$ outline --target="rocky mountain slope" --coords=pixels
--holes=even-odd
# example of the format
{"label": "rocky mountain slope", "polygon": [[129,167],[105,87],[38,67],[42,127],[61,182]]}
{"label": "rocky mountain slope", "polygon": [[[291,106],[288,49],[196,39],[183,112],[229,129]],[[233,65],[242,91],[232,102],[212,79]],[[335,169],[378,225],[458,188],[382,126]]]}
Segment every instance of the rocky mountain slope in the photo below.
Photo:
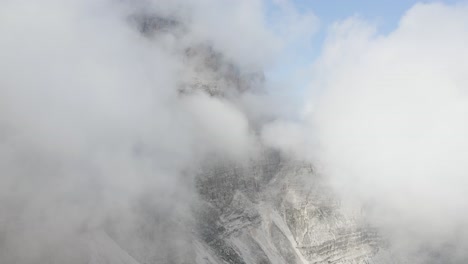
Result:
{"label": "rocky mountain slope", "polygon": [[[149,235],[154,231],[149,230],[141,234],[149,237],[139,239],[140,248],[120,239],[118,234],[111,231],[95,233],[86,239],[89,249],[89,264],[116,263],[128,264],[145,263],[186,263],[209,264],[221,263],[244,264],[274,264],[286,263],[295,264],[324,263],[395,263],[377,232],[362,221],[358,210],[345,210],[319,175],[315,174],[312,165],[282,159],[277,153],[266,151],[260,160],[252,161],[248,167],[220,161],[208,164],[196,177],[196,186],[200,200],[192,208],[193,219],[180,223],[176,218],[168,222],[165,227],[168,231],[165,237]],[[153,251],[152,247],[160,248],[166,239],[171,240],[180,232],[184,233],[184,241],[179,243],[167,242],[167,251]],[[145,226],[154,229],[161,226],[161,219],[155,219],[154,226]],[[159,217],[155,211],[154,219]]]}
{"label": "rocky mountain slope", "polygon": [[[359,212],[345,213],[331,192],[310,165],[291,161],[285,161],[271,153],[262,160],[247,169],[237,168],[232,165],[221,166],[217,165],[198,178],[198,189],[205,202],[202,207],[203,213],[197,224],[201,240],[197,242],[202,246],[197,249],[197,263],[372,263],[375,254],[382,250],[383,243],[375,231],[359,221]],[[208,257],[205,252],[210,252]]]}
{"label": "rocky mountain slope", "polygon": [[[107,228],[105,232],[96,232],[84,239],[89,247],[88,264],[119,263],[125,264],[148,263],[186,263],[209,264],[221,263],[244,264],[275,264],[286,263],[293,264],[324,263],[394,263],[385,246],[385,242],[374,229],[368,226],[362,219],[359,208],[345,208],[327,185],[326,180],[316,173],[312,165],[290,159],[275,151],[260,147],[260,153],[245,164],[239,164],[228,159],[216,158],[208,159],[195,174],[190,176],[196,189],[196,197],[189,210],[189,216],[167,215],[159,211],[152,211],[151,201],[142,206],[149,221],[136,227],[141,237],[128,241],[118,227]],[[211,96],[230,100],[246,91],[260,88],[265,78],[260,72],[244,72],[206,42],[198,45],[177,47],[189,71],[181,79],[179,92],[182,97],[201,92]],[[130,19],[141,33],[153,41],[157,41],[160,35],[170,34],[180,38],[187,29],[174,18],[163,18],[155,15],[139,14]]]}

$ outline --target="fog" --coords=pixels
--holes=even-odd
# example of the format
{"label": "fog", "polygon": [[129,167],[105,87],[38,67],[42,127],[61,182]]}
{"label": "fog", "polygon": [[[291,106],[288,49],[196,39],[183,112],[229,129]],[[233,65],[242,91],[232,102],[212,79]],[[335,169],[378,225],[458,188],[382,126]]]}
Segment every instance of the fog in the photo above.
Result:
{"label": "fog", "polygon": [[323,174],[327,175],[345,201],[356,201],[362,205],[369,220],[382,229],[400,254],[410,256],[411,263],[465,263],[468,238],[466,231],[468,200],[466,196],[468,189],[468,122],[468,81],[466,73],[468,57],[467,41],[468,9],[466,5],[418,4],[411,8],[401,19],[397,28],[389,34],[380,34],[373,24],[356,17],[337,22],[330,27],[320,58],[311,67],[312,79],[308,104],[301,117],[302,122],[278,121],[266,127],[263,133],[264,141],[297,157],[313,161]]}
{"label": "fog", "polygon": [[[1,13],[1,104],[1,204],[1,260],[6,263],[37,263],[42,261],[81,262],[77,238],[88,230],[101,229],[105,222],[114,222],[131,241],[135,228],[142,227],[147,219],[137,211],[140,201],[144,196],[156,211],[168,217],[185,218],[193,191],[183,172],[197,165],[204,155],[218,153],[236,158],[248,156],[251,138],[246,118],[239,108],[225,100],[217,100],[201,94],[187,98],[179,98],[178,91],[182,75],[188,71],[178,50],[197,43],[197,38],[215,38],[218,33],[211,31],[212,36],[194,33],[181,44],[174,45],[175,37],[170,34],[160,36],[161,41],[152,41],[142,35],[128,18],[139,11],[140,5],[106,1],[58,1],[24,2],[2,2]],[[170,12],[173,5],[168,3],[166,12]],[[177,237],[176,230],[166,235]],[[229,47],[234,56],[240,52]]]}
{"label": "fog", "polygon": [[[329,181],[343,200],[358,204],[369,222],[379,228],[397,254],[416,263],[463,263],[468,249],[467,219],[468,163],[468,46],[468,7],[464,5],[418,4],[403,15],[397,28],[388,34],[380,34],[376,26],[356,16],[330,25],[318,59],[306,71],[310,77],[305,105],[295,114],[290,113],[297,101],[275,97],[275,85],[268,80],[253,83],[247,92],[234,91],[229,83],[220,82],[218,88],[224,96],[213,96],[197,91],[182,92],[185,85],[199,78],[211,78],[210,73],[198,68],[197,59],[187,60],[188,49],[207,45],[239,69],[240,74],[260,73],[278,65],[291,47],[310,38],[317,30],[320,14],[299,12],[290,1],[273,1],[274,13],[261,0],[221,1],[210,0],[112,1],[71,0],[19,1],[7,0],[0,3],[0,213],[0,259],[2,263],[86,263],[83,252],[88,234],[104,231],[111,233],[138,251],[150,250],[162,255],[188,248],[192,207],[196,204],[193,176],[205,160],[217,155],[241,163],[255,156],[261,146],[276,148],[294,158],[311,162]],[[140,21],[149,15],[165,18],[158,32],[145,29]],[[149,233],[156,238],[149,244],[142,241],[141,233]],[[294,93],[299,87],[285,87],[283,91]]]}
{"label": "fog", "polygon": [[[2,263],[87,263],[87,242],[90,235],[104,231],[111,234],[134,252],[146,251],[156,256],[173,255],[172,261],[179,262],[178,256],[183,255],[191,238],[191,208],[197,200],[192,179],[203,160],[216,155],[242,163],[254,154],[258,142],[248,113],[255,113],[257,119],[266,114],[267,110],[254,110],[269,104],[257,95],[241,95],[226,83],[221,83],[219,89],[226,97],[214,97],[195,91],[185,95],[180,91],[198,78],[210,78],[210,73],[199,69],[196,60],[187,60],[189,51],[198,47],[208,47],[244,72],[260,72],[271,63],[288,42],[281,38],[282,31],[275,31],[266,27],[266,13],[263,1],[97,1],[83,0],[7,1],[0,3],[0,156],[0,258]],[[302,23],[303,19],[289,7],[288,20],[283,25]],[[284,8],[279,6],[276,17],[280,23]]]}

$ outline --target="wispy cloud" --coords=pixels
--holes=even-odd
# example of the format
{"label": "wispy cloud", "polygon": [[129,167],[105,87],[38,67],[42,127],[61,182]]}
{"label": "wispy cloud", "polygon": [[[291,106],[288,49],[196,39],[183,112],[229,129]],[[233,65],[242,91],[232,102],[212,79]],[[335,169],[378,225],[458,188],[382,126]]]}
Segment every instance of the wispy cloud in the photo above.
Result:
{"label": "wispy cloud", "polygon": [[[312,72],[314,81],[310,87],[314,93],[302,125],[275,123],[264,129],[264,141],[316,163],[335,185],[345,199],[357,200],[367,206],[369,219],[391,237],[398,252],[416,255],[415,263],[428,263],[433,255],[438,257],[431,260],[453,263],[464,259],[468,240],[462,230],[466,229],[468,202],[466,198],[468,145],[467,134],[468,103],[466,74],[468,50],[465,46],[468,8],[464,5],[448,6],[440,4],[417,4],[403,16],[397,29],[387,35],[380,35],[372,25],[356,18],[352,18],[336,23],[331,27],[321,55]],[[284,146],[282,142],[291,142],[291,137],[296,138],[291,144]]]}

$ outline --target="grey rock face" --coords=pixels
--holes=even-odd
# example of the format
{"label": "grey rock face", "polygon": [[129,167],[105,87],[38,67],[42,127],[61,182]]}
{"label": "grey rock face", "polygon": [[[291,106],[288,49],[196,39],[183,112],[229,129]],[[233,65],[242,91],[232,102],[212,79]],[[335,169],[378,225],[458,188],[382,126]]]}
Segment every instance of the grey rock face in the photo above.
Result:
{"label": "grey rock face", "polygon": [[168,33],[172,32],[177,29],[181,26],[179,22],[175,19],[171,18],[167,18],[145,13],[141,13],[143,14],[134,15],[129,18],[130,21],[136,25],[139,31],[143,34],[147,36],[152,36],[158,33],[164,32]]}
{"label": "grey rock face", "polygon": [[[208,236],[202,236],[204,244],[211,248],[214,255],[227,263],[368,263],[381,248],[383,244],[375,230],[359,223],[359,215],[342,212],[339,201],[334,198],[332,193],[320,177],[316,176],[310,165],[287,161],[275,160],[273,169],[262,162],[271,163],[270,159],[255,162],[243,170],[233,165],[227,165],[223,167],[218,164],[198,176],[198,191],[206,202],[205,207],[216,213],[210,213],[212,228]],[[206,225],[205,219],[201,216],[198,220],[199,231],[203,232]]]}
{"label": "grey rock face", "polygon": [[[205,162],[195,177],[196,199],[189,217],[151,210],[151,203],[143,208],[146,223],[136,223],[135,229],[140,236],[131,241],[117,228],[108,228],[106,232],[97,233],[91,241],[90,263],[123,263],[127,264],[144,263],[186,263],[209,264],[219,263],[242,264],[296,264],[323,263],[346,264],[371,263],[389,263],[390,257],[381,257],[389,254],[377,232],[362,221],[359,209],[345,210],[324,179],[315,173],[311,165],[290,160],[271,150],[265,150],[247,164],[237,164],[228,160],[212,159]],[[194,46],[180,48],[181,55],[187,65],[188,73],[181,78],[179,93],[183,96],[189,96],[195,92],[202,92],[214,97],[230,98],[262,84],[264,74],[243,71],[210,46],[201,43]],[[132,18],[142,34],[151,38],[162,32],[182,32],[183,25],[173,18],[162,18],[152,15],[144,15]]]}
{"label": "grey rock face", "polygon": [[243,92],[261,87],[264,81],[264,76],[262,72],[256,71],[244,71],[228,59],[222,54],[206,43],[201,43],[197,45],[184,48],[184,56],[187,63],[190,67],[190,70],[186,80],[180,86],[179,92],[183,94],[189,94],[198,91],[205,92],[211,96],[222,97],[234,96]]}

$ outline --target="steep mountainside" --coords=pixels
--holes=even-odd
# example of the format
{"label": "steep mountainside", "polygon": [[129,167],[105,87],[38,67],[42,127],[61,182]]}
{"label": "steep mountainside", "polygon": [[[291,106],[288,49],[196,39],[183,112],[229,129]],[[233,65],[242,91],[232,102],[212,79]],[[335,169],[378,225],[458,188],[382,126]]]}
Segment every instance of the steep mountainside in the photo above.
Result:
{"label": "steep mountainside", "polygon": [[[196,185],[201,201],[192,207],[194,219],[181,223],[175,218],[164,225],[168,230],[165,237],[151,237],[151,229],[144,232],[148,237],[139,238],[139,248],[119,239],[119,235],[112,232],[99,232],[88,237],[90,253],[89,263],[97,264],[106,263],[187,263],[208,264],[213,263],[251,264],[284,263],[296,264],[321,263],[393,263],[384,243],[375,230],[363,223],[358,210],[345,210],[321,178],[315,174],[313,168],[308,164],[284,160],[276,152],[265,152],[263,159],[254,161],[247,167],[224,162],[215,162],[206,166],[196,177]],[[184,232],[186,241],[176,244],[171,241],[178,232]],[[152,252],[152,247],[160,247],[167,239],[167,250],[164,254]],[[153,212],[154,226],[145,226],[149,229],[160,227],[162,222],[157,219],[157,212]],[[185,224],[192,228],[183,228]]]}
{"label": "steep mountainside", "polygon": [[[361,217],[359,208],[344,208],[322,177],[315,172],[311,164],[291,160],[276,151],[260,147],[260,153],[246,164],[238,164],[228,159],[216,158],[206,160],[200,170],[189,178],[193,179],[196,197],[187,214],[166,215],[161,211],[154,211],[150,201],[143,201],[141,208],[148,221],[135,227],[140,236],[129,241],[123,231],[111,224],[102,232],[92,232],[83,239],[88,246],[88,264],[119,263],[125,264],[180,263],[213,264],[218,263],[247,264],[287,264],[329,263],[339,264],[350,263],[395,263],[385,246],[385,242],[374,229],[368,226]],[[201,92],[216,98],[230,100],[248,90],[261,89],[265,77],[259,72],[243,71],[206,42],[198,45],[176,47],[188,68],[187,72],[181,79],[179,92],[181,97]],[[169,34],[179,38],[187,29],[175,19],[143,14],[131,18],[137,29],[151,41],[158,41],[160,35]]]}
{"label": "steep mountainside", "polygon": [[[324,178],[316,173],[312,165],[290,159],[280,152],[265,147],[257,139],[256,154],[242,162],[225,157],[206,157],[194,168],[187,169],[186,184],[187,192],[177,197],[152,195],[139,197],[136,203],[124,208],[129,211],[114,218],[110,215],[104,224],[92,227],[84,226],[75,241],[70,244],[70,252],[51,252],[44,256],[44,262],[52,259],[60,261],[55,263],[121,264],[187,263],[206,264],[224,263],[239,264],[294,264],[327,263],[341,264],[348,263],[394,263],[385,246],[385,242],[374,229],[368,226],[362,219],[359,208],[345,208],[335,196]],[[168,50],[180,59],[184,68],[181,72],[177,93],[181,100],[200,93],[214,100],[225,100],[236,106],[242,93],[264,90],[264,76],[261,70],[244,69],[225,56],[207,41],[200,41],[197,45],[183,40],[190,29],[176,18],[168,18],[146,13],[129,16],[129,22],[150,44],[170,39]],[[247,117],[253,135],[263,121]]]}
{"label": "steep mountainside", "polygon": [[198,190],[204,201],[197,223],[199,237],[197,252],[197,263],[366,263],[373,263],[373,257],[380,251],[385,251],[384,245],[375,230],[361,223],[359,212],[345,212],[321,178],[315,174],[312,167],[306,164],[283,160],[273,153],[265,154],[264,159],[247,168],[240,168],[233,165],[215,165],[198,177]]}

